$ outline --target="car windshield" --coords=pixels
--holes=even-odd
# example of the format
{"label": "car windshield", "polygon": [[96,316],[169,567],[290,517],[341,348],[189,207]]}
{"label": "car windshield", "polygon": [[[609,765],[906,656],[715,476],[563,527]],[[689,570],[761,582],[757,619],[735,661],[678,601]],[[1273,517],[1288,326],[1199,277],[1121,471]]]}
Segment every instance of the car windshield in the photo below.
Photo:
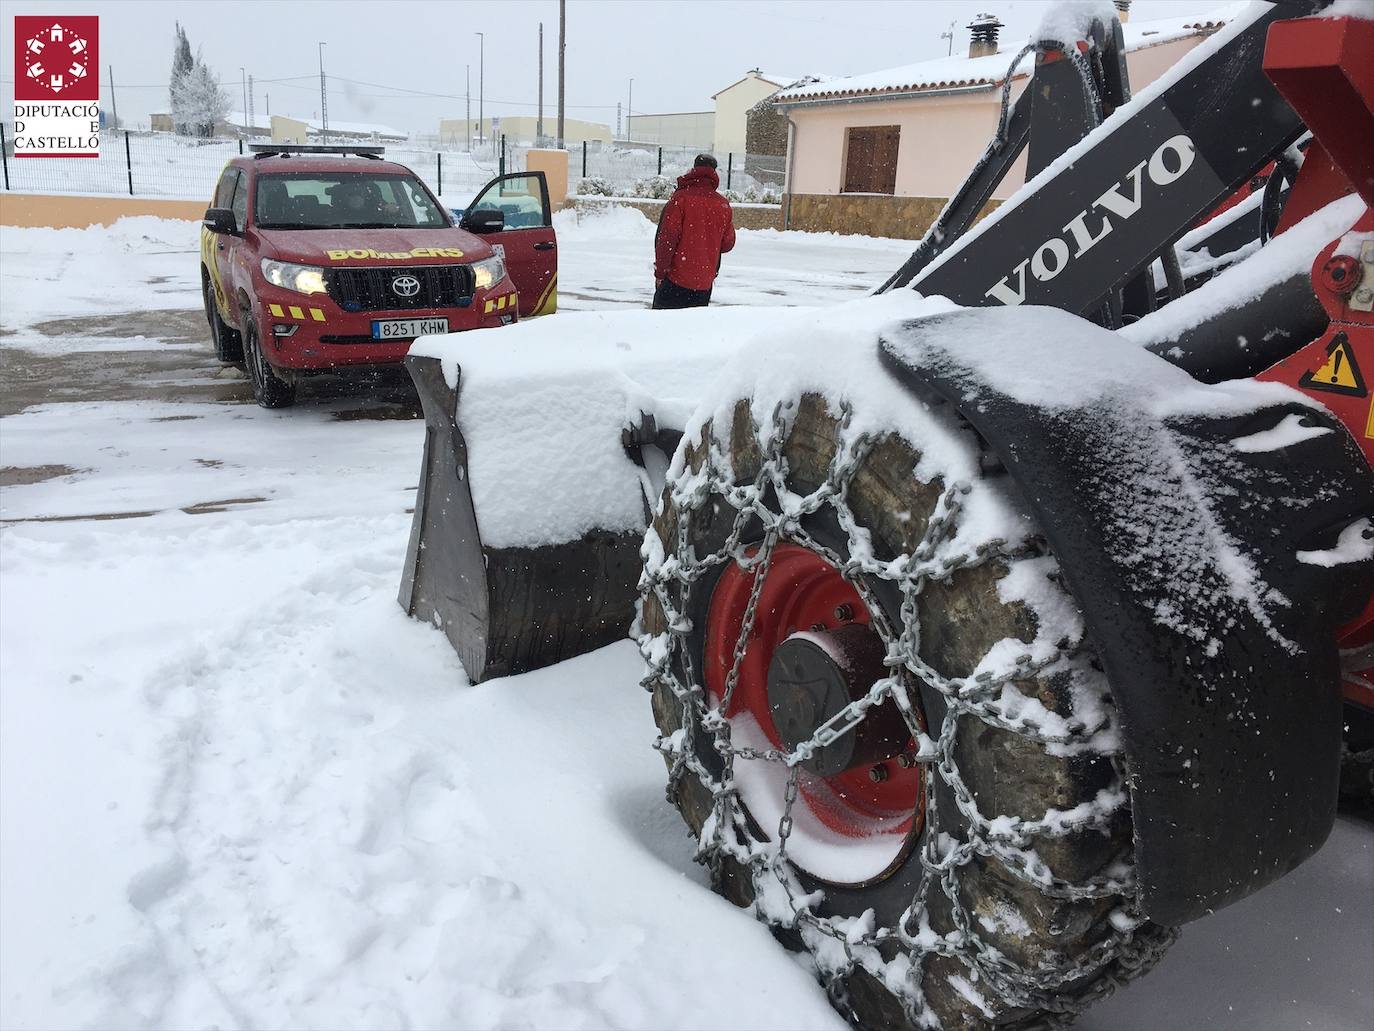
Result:
{"label": "car windshield", "polygon": [[255,203],[255,221],[259,228],[323,229],[342,228],[444,228],[450,223],[414,176],[374,174],[349,171],[336,174],[310,173],[265,174],[258,176]]}

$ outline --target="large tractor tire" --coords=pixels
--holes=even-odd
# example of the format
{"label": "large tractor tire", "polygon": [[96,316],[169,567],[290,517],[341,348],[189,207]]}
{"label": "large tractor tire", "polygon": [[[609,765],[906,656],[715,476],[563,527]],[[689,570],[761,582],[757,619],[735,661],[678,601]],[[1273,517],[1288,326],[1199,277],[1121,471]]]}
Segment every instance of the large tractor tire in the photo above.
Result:
{"label": "large tractor tire", "polygon": [[[1084,638],[1081,614],[1058,580],[1055,561],[1012,495],[1008,477],[948,415],[931,416],[934,438],[917,445],[897,432],[852,432],[853,412],[806,393],[758,417],[747,399],[725,408],[680,450],[647,538],[638,635],[669,777],[668,794],[690,829],[719,892],[765,921],[785,947],[808,954],[834,1005],[855,1025],[866,1028],[1031,1026],[1058,1023],[1153,965],[1175,935],[1140,916],[1134,886],[1130,809],[1109,687]],[[963,454],[959,480],[941,458]]]}

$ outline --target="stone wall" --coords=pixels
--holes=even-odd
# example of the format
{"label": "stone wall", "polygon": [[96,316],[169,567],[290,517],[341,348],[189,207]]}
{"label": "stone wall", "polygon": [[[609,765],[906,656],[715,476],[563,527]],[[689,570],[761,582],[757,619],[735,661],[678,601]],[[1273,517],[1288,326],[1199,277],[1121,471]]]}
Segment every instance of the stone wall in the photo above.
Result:
{"label": "stone wall", "polygon": [[[829,195],[799,194],[784,199],[784,207],[791,206],[786,225],[789,229],[814,232],[828,232],[905,239],[919,239],[936,219],[946,203],[946,198],[920,197],[898,197],[852,194]],[[1001,203],[992,199],[979,214],[979,220]]]}
{"label": "stone wall", "polygon": [[[734,226],[739,229],[782,229],[781,207],[777,205],[752,205],[734,204],[732,208]],[[661,200],[580,196],[569,196],[568,201],[570,206],[582,210],[607,206],[618,206],[631,207],[642,212],[656,224],[666,202]]]}

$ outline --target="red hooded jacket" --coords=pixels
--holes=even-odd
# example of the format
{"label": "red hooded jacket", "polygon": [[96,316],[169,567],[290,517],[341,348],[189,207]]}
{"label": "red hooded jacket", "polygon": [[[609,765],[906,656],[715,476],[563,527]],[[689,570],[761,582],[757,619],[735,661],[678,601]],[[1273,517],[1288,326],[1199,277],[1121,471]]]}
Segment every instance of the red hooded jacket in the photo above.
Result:
{"label": "red hooded jacket", "polygon": [[719,179],[715,169],[700,165],[677,179],[678,187],[663,209],[659,222],[655,244],[655,280],[667,279],[681,287],[693,290],[709,290],[719,270],[721,254],[731,250],[736,242],[729,202],[718,193]]}

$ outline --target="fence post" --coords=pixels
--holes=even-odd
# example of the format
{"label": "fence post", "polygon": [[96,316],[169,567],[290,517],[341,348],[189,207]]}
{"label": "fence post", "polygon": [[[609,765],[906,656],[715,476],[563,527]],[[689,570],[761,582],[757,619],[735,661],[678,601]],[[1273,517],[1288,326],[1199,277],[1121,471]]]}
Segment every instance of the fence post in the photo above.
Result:
{"label": "fence post", "polygon": [[662,175],[663,157],[663,149],[660,145],[658,149],[657,174],[661,176]]}
{"label": "fence post", "polygon": [[436,152],[437,178],[437,192],[441,197],[443,193],[442,184],[442,152]]}
{"label": "fence post", "polygon": [[582,178],[586,178],[588,173],[587,156],[587,140],[582,140]]}
{"label": "fence post", "polygon": [[732,176],[733,154],[732,152],[727,154],[727,190],[731,188]]}
{"label": "fence post", "polygon": [[500,139],[500,148],[499,169],[498,174],[503,177],[506,173],[506,134],[503,132]]}
{"label": "fence post", "polygon": [[4,188],[9,191],[10,187],[8,172],[7,156],[5,153],[5,139],[3,123],[0,123],[0,164],[3,164],[4,180]]}
{"label": "fence post", "polygon": [[128,178],[129,192],[130,196],[134,196],[134,189],[132,175],[131,148],[130,147],[130,132],[126,129],[125,136],[126,164],[126,169]]}
{"label": "fence post", "polygon": [[243,139],[241,136],[238,140],[238,151],[241,156],[244,152],[244,148]]}

